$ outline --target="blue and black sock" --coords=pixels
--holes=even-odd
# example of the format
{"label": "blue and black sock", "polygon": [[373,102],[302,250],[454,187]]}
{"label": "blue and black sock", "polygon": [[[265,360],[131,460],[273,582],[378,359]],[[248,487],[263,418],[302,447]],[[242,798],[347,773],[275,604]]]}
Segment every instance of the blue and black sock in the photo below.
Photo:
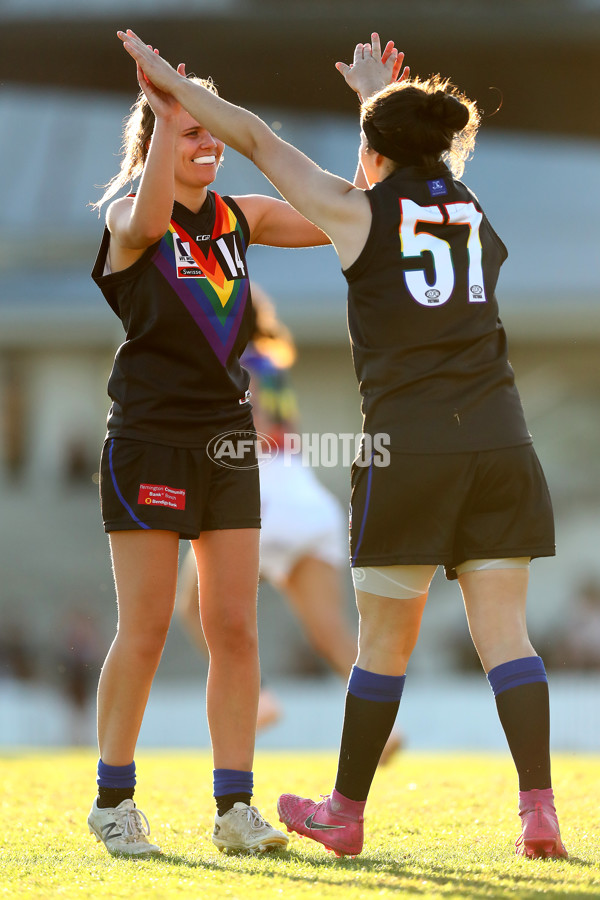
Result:
{"label": "blue and black sock", "polygon": [[335,790],[352,801],[366,801],[381,754],[392,730],[398,711],[406,676],[391,676],[374,673],[354,666],[349,679]]}
{"label": "blue and black sock", "polygon": [[236,802],[242,802],[250,805],[253,789],[253,772],[249,771],[225,769],[214,769],[213,773],[214,795],[219,816],[223,815],[233,807]]}
{"label": "blue and black sock", "polygon": [[98,795],[97,802],[98,808],[116,808],[124,799],[133,799],[136,782],[136,769],[135,762],[125,766],[109,766],[99,758],[97,772]]}
{"label": "blue and black sock", "polygon": [[544,664],[539,655],[512,660],[491,669],[487,677],[495,697],[498,713],[518,774],[520,792],[535,789],[543,790],[551,787],[550,754],[549,746],[550,724],[548,684]]}

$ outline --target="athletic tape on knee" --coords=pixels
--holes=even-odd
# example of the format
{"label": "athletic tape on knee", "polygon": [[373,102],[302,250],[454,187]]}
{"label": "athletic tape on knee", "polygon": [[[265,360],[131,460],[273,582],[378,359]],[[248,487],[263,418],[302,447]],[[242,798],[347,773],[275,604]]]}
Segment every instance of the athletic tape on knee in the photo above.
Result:
{"label": "athletic tape on knee", "polygon": [[222,769],[214,769],[213,774],[214,797],[222,797],[229,794],[246,793],[253,794],[253,771]]}
{"label": "athletic tape on knee", "polygon": [[112,766],[106,764],[99,758],[97,769],[97,783],[99,787],[117,789],[135,787],[136,783],[136,767],[135,762],[124,766]]}
{"label": "athletic tape on knee", "polygon": [[455,567],[457,575],[473,571],[482,571],[502,569],[511,569],[528,568],[531,560],[530,557],[513,557],[511,558],[498,558],[476,559],[467,560]]}
{"label": "athletic tape on knee", "polygon": [[413,599],[427,593],[431,581],[437,567],[430,565],[393,565],[395,566],[357,567],[351,569],[353,582],[356,589],[368,593],[394,599]]}
{"label": "athletic tape on knee", "polygon": [[509,689],[531,683],[540,682],[547,682],[547,676],[543,661],[540,656],[532,656],[509,661],[493,668],[486,675],[495,697]]}
{"label": "athletic tape on knee", "polygon": [[367,671],[354,665],[352,669],[348,683],[348,692],[354,696],[361,699],[379,702],[399,702],[403,691],[406,675],[398,676],[390,676]]}

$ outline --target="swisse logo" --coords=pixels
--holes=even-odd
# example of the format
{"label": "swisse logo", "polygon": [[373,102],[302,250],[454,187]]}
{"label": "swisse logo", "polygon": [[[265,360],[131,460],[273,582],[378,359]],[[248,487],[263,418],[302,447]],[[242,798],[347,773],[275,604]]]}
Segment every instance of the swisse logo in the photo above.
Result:
{"label": "swisse logo", "polygon": [[206,449],[207,454],[212,461],[223,467],[234,469],[244,468],[248,469],[254,468],[271,461],[277,456],[279,449],[275,441],[266,434],[253,431],[230,431],[218,435],[209,442]]}

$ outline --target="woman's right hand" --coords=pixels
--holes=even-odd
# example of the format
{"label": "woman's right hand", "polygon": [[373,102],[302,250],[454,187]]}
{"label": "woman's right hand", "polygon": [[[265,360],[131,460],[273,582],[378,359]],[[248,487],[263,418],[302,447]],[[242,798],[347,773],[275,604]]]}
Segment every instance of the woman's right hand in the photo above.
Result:
{"label": "woman's right hand", "polygon": [[382,89],[392,82],[405,80],[411,72],[407,66],[402,70],[404,54],[395,48],[393,41],[389,41],[382,53],[379,35],[372,32],[371,43],[357,44],[355,48],[353,63],[349,65],[342,62],[337,62],[335,67],[342,75],[349,86],[358,94],[361,101]]}

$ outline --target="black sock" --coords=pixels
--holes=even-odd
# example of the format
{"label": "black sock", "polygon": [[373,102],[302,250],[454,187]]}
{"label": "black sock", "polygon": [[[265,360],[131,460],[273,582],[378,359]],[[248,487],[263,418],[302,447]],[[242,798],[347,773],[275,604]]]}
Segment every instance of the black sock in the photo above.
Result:
{"label": "black sock", "polygon": [[357,801],[366,800],[383,749],[394,725],[400,701],[378,701],[363,699],[347,692],[339,761],[335,789],[345,797]]}
{"label": "black sock", "polygon": [[514,687],[499,693],[496,697],[497,710],[518,774],[520,791],[536,789],[542,790],[551,787],[549,740],[549,699],[547,682],[540,681]]}
{"label": "black sock", "polygon": [[97,804],[98,808],[116,808],[124,799],[133,799],[135,787],[117,788],[109,788],[99,786],[98,791]]}
{"label": "black sock", "polygon": [[235,793],[223,795],[215,797],[218,815],[222,816],[233,807],[236,802],[242,802],[250,806],[252,794],[241,792],[239,793]]}

